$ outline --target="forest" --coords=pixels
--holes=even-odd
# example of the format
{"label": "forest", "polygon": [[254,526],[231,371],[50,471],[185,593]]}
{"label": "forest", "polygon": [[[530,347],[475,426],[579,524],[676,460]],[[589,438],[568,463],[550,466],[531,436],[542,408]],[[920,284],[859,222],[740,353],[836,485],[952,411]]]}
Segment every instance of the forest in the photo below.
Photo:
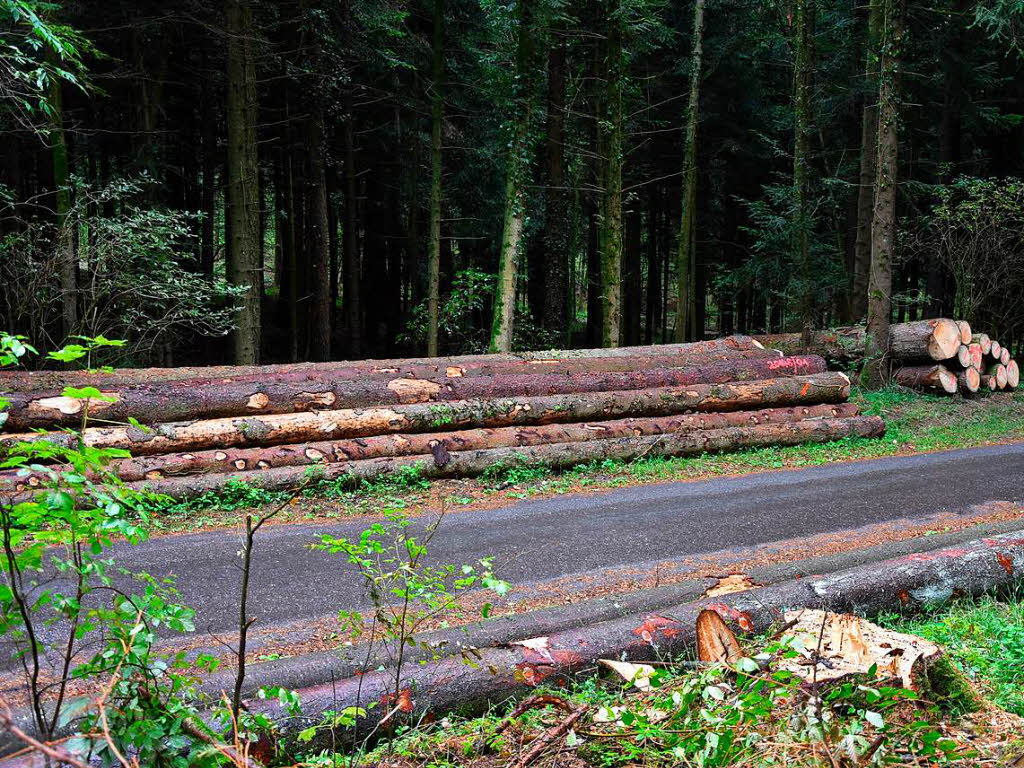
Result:
{"label": "forest", "polygon": [[2,0],[0,66],[2,153],[0,200],[0,327],[50,349],[76,336],[126,339],[111,361],[121,365],[242,364],[692,341],[732,333],[802,332],[867,322],[868,333],[882,338],[889,323],[943,315],[963,317],[1017,349],[1024,338],[1024,118],[1022,8],[1008,0],[870,0],[864,4],[831,0],[337,0],[251,0],[94,3]]}

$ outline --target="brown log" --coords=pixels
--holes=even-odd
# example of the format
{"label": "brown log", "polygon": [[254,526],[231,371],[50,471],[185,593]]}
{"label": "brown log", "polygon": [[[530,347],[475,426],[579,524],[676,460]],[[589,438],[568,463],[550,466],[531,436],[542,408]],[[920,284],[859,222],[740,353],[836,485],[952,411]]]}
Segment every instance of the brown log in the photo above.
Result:
{"label": "brown log", "polygon": [[949,362],[962,369],[970,368],[972,364],[972,356],[969,347],[966,345],[961,344],[958,349],[955,357]]}
{"label": "brown log", "polygon": [[980,388],[980,373],[974,367],[969,367],[956,373],[958,385],[960,390],[965,392],[974,393],[978,392]]}
{"label": "brown log", "polygon": [[[361,407],[492,398],[611,391],[743,381],[820,373],[828,370],[824,359],[814,356],[728,360],[686,368],[638,368],[626,371],[597,373],[527,373],[511,376],[434,376],[429,378],[381,377],[368,376],[340,380],[318,374],[300,381],[255,381],[173,382],[102,390],[113,401],[89,400],[90,417],[109,423],[124,423],[132,419],[148,424],[177,421]],[[79,423],[86,402],[53,391],[41,393],[12,393],[9,398],[7,431],[20,431]],[[612,358],[632,365],[641,363],[635,358]]]}
{"label": "brown log", "polygon": [[893,381],[902,386],[917,390],[935,390],[949,394],[955,393],[958,388],[958,382],[956,376],[942,365],[907,367],[896,370],[893,375]]}
{"label": "brown log", "polygon": [[980,377],[980,387],[982,390],[995,391],[998,389],[997,377],[993,375],[983,374]]}
{"label": "brown log", "polygon": [[960,343],[964,345],[968,345],[971,343],[973,334],[970,324],[964,320],[957,320],[956,323],[960,331]]}
{"label": "brown log", "polygon": [[[445,358],[416,358],[280,364],[257,366],[218,366],[167,368],[119,369],[107,372],[69,371],[0,371],[0,392],[37,392],[62,389],[67,386],[119,387],[171,381],[240,379],[263,380],[280,375],[327,375],[338,378],[350,378],[372,373],[382,373],[394,376],[417,376],[443,374],[451,367],[453,375],[495,375],[539,368],[543,370],[554,362],[581,361],[594,359],[641,358],[667,358],[683,365],[706,363],[727,359],[779,356],[777,352],[768,350],[750,336],[735,335],[719,339],[690,343],[630,347],[571,350],[551,350],[504,354],[468,355]],[[628,370],[632,368],[612,367],[608,370]]]}
{"label": "brown log", "polygon": [[[686,387],[461,401],[269,415],[161,424],[148,431],[134,426],[88,428],[80,436],[87,446],[119,448],[142,455],[244,446],[277,445],[333,438],[357,437],[398,432],[421,432],[474,427],[493,427],[533,424],[575,422],[598,418],[676,414],[692,410],[708,412],[840,402],[849,397],[849,379],[841,373],[829,372],[820,374],[721,384],[699,384]],[[0,446],[41,440],[70,445],[75,438],[63,433],[23,433],[0,436]]]}
{"label": "brown log", "polygon": [[991,338],[987,334],[981,333],[979,334],[973,334],[972,339],[972,343],[977,343],[981,346],[982,352],[985,356],[990,353],[992,342]]}
{"label": "brown log", "polygon": [[890,329],[890,350],[893,360],[914,360],[929,359],[939,361],[946,360],[955,355],[961,344],[960,328],[954,321],[942,318],[892,325]]}
{"label": "brown log", "polygon": [[1001,362],[1002,346],[998,341],[993,339],[991,343],[989,355],[993,360],[997,362]]}
{"label": "brown log", "polygon": [[270,491],[294,489],[310,482],[356,481],[375,478],[415,466],[424,478],[473,477],[495,467],[522,464],[540,464],[553,469],[562,469],[589,462],[607,460],[631,461],[644,457],[684,456],[749,448],[831,441],[853,436],[878,437],[885,433],[885,424],[878,416],[858,416],[838,419],[819,419],[777,424],[763,424],[669,434],[457,452],[448,453],[442,463],[434,455],[380,458],[324,464],[313,467],[287,466],[252,472],[211,473],[129,483],[134,488],[184,498],[220,491],[231,483],[245,482],[253,487]]}
{"label": "brown log", "polygon": [[[928,360],[945,361],[957,354],[961,341],[960,328],[954,321],[942,318],[891,325],[890,331],[891,353],[894,360],[907,362]],[[831,361],[847,363],[862,359],[866,342],[866,329],[862,326],[828,330],[815,333],[809,350],[804,349],[802,334],[781,334],[756,337],[766,346],[780,350],[785,354],[815,353]]]}
{"label": "brown log", "polygon": [[[448,452],[598,440],[610,438],[662,434],[740,426],[789,423],[794,421],[851,417],[859,414],[857,405],[845,403],[747,411],[636,418],[568,424],[552,424],[523,427],[484,428],[448,432],[432,432],[416,434],[391,434],[344,440],[323,441],[263,448],[231,448],[150,456],[114,461],[107,469],[124,481],[157,480],[161,478],[214,472],[223,473],[275,467],[302,466],[385,457],[422,456],[441,450]],[[33,475],[21,476],[12,470],[0,473],[0,488],[23,490],[40,482]]]}
{"label": "brown log", "polygon": [[1019,366],[1016,361],[1011,359],[1006,366],[1006,370],[1007,388],[1015,389],[1019,386],[1020,378]]}
{"label": "brown log", "polygon": [[1000,363],[996,363],[989,366],[987,373],[990,376],[995,378],[997,382],[997,388],[1001,390],[1006,388],[1008,383],[1007,366],[1005,366]]}

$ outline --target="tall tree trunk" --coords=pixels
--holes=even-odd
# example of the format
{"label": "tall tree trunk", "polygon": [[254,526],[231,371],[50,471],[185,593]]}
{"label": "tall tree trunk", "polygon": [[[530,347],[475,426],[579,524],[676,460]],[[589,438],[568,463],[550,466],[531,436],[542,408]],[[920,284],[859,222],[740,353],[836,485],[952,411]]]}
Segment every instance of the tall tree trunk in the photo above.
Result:
{"label": "tall tree trunk", "polygon": [[55,208],[56,218],[60,284],[61,288],[62,323],[63,336],[67,338],[78,330],[78,280],[77,259],[75,251],[74,232],[68,221],[71,205],[69,155],[63,120],[62,81],[55,77],[50,89],[50,102],[51,108],[49,137],[50,141],[56,204]]}
{"label": "tall tree trunk", "polygon": [[518,271],[525,215],[525,199],[528,169],[526,154],[529,146],[529,130],[532,117],[534,98],[532,83],[533,51],[533,36],[530,0],[518,0],[518,31],[515,106],[513,116],[512,136],[508,156],[506,176],[503,229],[496,290],[494,295],[492,328],[489,349],[493,352],[510,352],[512,345]]}
{"label": "tall tree trunk", "polygon": [[696,0],[694,8],[693,31],[693,50],[691,58],[691,76],[684,144],[682,200],[677,259],[677,282],[678,292],[675,337],[678,342],[697,338],[696,315],[696,218],[697,190],[697,152],[699,105],[703,50],[704,0]]}
{"label": "tall tree trunk", "polygon": [[545,269],[543,311],[541,322],[543,329],[557,334],[563,344],[568,343],[571,325],[567,309],[569,293],[569,198],[565,182],[564,143],[566,61],[567,55],[565,43],[558,43],[551,48],[548,59],[547,135],[547,154],[548,166],[546,196],[546,212],[543,237]]}
{"label": "tall tree trunk", "polygon": [[809,343],[814,327],[814,278],[810,250],[810,232],[812,228],[809,213],[810,161],[811,132],[813,128],[812,101],[812,39],[814,24],[814,0],[795,0],[795,18],[794,115],[794,145],[793,184],[794,204],[793,233],[794,259],[799,286],[801,328],[805,341]]}
{"label": "tall tree trunk", "polygon": [[205,50],[202,57],[202,67],[200,107],[202,114],[201,140],[202,146],[202,180],[201,203],[202,218],[200,242],[200,256],[201,272],[209,279],[213,279],[215,254],[214,231],[214,222],[216,210],[216,175],[217,145],[216,139],[217,127],[217,112],[211,92],[210,78],[206,65]]}
{"label": "tall tree trunk", "polygon": [[868,307],[868,286],[871,261],[871,233],[873,213],[877,159],[878,105],[876,95],[878,91],[876,85],[878,74],[878,60],[884,0],[869,0],[865,73],[867,88],[862,119],[859,184],[857,207],[857,222],[853,271],[852,300],[852,319],[856,322],[866,315]]}
{"label": "tall tree trunk", "polygon": [[625,74],[623,61],[621,8],[619,0],[610,0],[608,11],[609,26],[606,57],[606,72],[607,94],[605,108],[605,118],[608,128],[607,133],[604,192],[603,235],[601,239],[602,307],[602,346],[616,348],[621,342],[622,266],[623,235],[622,194],[623,136],[623,90]]}
{"label": "tall tree trunk", "polygon": [[868,353],[865,365],[865,383],[877,385],[888,379],[889,342],[892,301],[892,265],[896,227],[896,196],[898,179],[897,172],[900,108],[899,78],[904,41],[903,28],[904,0],[885,0],[884,38],[881,52],[879,93],[878,160],[874,211],[871,232],[871,267],[868,297]]}
{"label": "tall tree trunk", "polygon": [[[353,87],[351,83],[345,89],[344,163],[345,181],[345,201],[343,231],[344,243],[343,263],[344,275],[343,299],[348,336],[348,356],[357,358],[361,353],[363,342],[362,334],[361,271],[357,225],[358,218],[357,177],[355,166],[355,145]],[[351,54],[354,21],[352,17],[350,0],[345,0],[343,8],[344,46],[347,54]]]}
{"label": "tall tree trunk", "polygon": [[648,266],[647,277],[646,304],[644,338],[645,343],[652,345],[655,331],[660,328],[661,290],[661,269],[658,226],[660,219],[659,192],[657,186],[653,186],[649,192],[649,204],[647,220],[647,245],[646,249]]}
{"label": "tall tree trunk", "polygon": [[259,361],[260,349],[261,266],[258,262],[259,211],[257,165],[255,64],[252,47],[254,28],[250,0],[225,0],[227,27],[227,202],[230,237],[228,244],[228,278],[231,283],[244,287],[234,340],[234,359],[237,364],[254,364]]}
{"label": "tall tree trunk", "polygon": [[428,275],[428,328],[427,355],[433,357],[438,355],[438,338],[440,291],[442,156],[443,81],[444,69],[444,0],[435,0],[433,15],[433,101],[432,110],[430,215],[427,271]]}
{"label": "tall tree trunk", "polygon": [[321,108],[318,104],[313,107],[313,113],[306,123],[306,145],[309,156],[309,259],[310,273],[309,341],[310,359],[317,361],[329,360],[331,355],[331,288],[328,202],[325,163],[326,152]]}

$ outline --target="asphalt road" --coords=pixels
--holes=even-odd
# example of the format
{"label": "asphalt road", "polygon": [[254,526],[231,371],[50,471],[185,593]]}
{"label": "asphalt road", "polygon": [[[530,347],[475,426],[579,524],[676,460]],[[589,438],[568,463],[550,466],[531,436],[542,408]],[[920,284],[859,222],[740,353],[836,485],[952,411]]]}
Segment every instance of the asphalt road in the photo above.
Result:
{"label": "asphalt road", "polygon": [[[493,555],[501,577],[514,584],[524,584],[609,568],[768,543],[782,539],[855,528],[874,523],[927,516],[993,500],[1024,502],[1024,443],[842,464],[732,478],[633,487],[587,496],[566,496],[519,503],[495,510],[452,513],[444,521],[430,547],[432,560],[460,565]],[[366,604],[360,583],[342,557],[309,549],[321,535],[356,537],[367,525],[366,520],[339,522],[267,527],[258,534],[249,602],[250,615],[258,615],[261,627],[335,615],[340,608],[358,608]],[[230,631],[237,619],[239,533],[214,532],[156,538],[135,547],[121,546],[114,554],[119,566],[161,577],[173,576],[184,599],[197,610],[197,630]]]}

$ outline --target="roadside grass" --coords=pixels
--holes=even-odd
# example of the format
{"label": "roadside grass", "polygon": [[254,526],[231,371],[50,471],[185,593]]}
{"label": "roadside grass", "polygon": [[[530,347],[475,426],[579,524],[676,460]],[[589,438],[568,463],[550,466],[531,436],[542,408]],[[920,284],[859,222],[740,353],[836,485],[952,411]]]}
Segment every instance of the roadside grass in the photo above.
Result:
{"label": "roadside grass", "polygon": [[[651,689],[645,692],[617,677],[588,677],[563,688],[539,688],[537,693],[560,698],[572,708],[588,707],[587,714],[564,736],[558,737],[535,765],[581,768],[646,767],[678,765],[731,766],[775,765],[812,766],[905,764],[950,765],[1006,764],[1024,754],[1018,715],[1024,714],[1024,609],[1020,590],[1010,595],[958,601],[916,617],[882,616],[877,623],[936,641],[963,676],[950,672],[940,663],[933,666],[921,693],[912,693],[865,677],[848,679],[815,692],[778,668],[775,660],[796,652],[768,636],[743,639],[744,650],[757,660],[745,659],[732,668],[695,669],[689,660],[668,660],[656,665]],[[538,707],[517,715],[505,707],[476,718],[446,717],[438,723],[407,729],[354,763],[392,768],[481,768],[515,764],[542,734],[567,716],[563,709]],[[331,765],[330,759],[350,760],[352,756],[301,755],[311,765]]]}
{"label": "roadside grass", "polygon": [[[1024,391],[968,399],[926,395],[895,388],[869,393],[856,388],[851,399],[865,414],[882,416],[887,422],[887,434],[881,439],[849,438],[828,443],[778,447],[678,458],[647,457],[631,462],[608,460],[586,463],[561,472],[527,461],[490,467],[480,478],[433,481],[423,478],[417,467],[405,467],[394,474],[355,483],[349,481],[313,482],[277,521],[282,522],[337,518],[354,515],[377,515],[396,509],[413,513],[446,503],[455,508],[490,507],[513,500],[616,488],[641,484],[718,477],[974,446],[992,443],[1024,440]],[[168,531],[236,524],[239,510],[279,503],[291,494],[263,491],[240,482],[221,492],[208,494],[183,502],[158,502],[153,505]]]}

